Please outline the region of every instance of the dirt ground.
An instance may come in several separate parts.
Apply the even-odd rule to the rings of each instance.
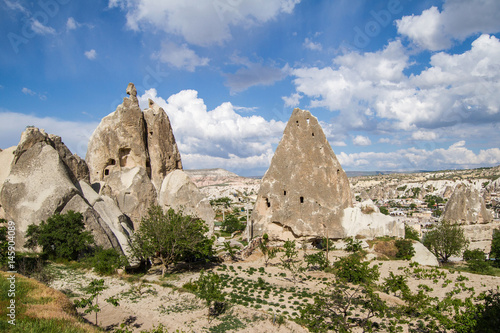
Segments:
[[[107,277],[100,277],[90,271],[81,272],[67,269],[63,266],[53,266],[57,276],[50,286],[66,293],[73,300],[83,297],[82,287],[86,286],[91,279],[104,279],[107,288],[99,299],[101,310],[98,315],[99,326],[112,330],[124,323],[134,332],[150,329],[161,324],[167,328],[169,332],[254,332],[308,332],[304,328],[289,319],[278,326],[279,316],[288,317],[298,316],[300,303],[312,302],[312,298],[304,295],[322,291],[333,278],[332,274],[316,271],[305,272],[308,278],[301,282],[293,281],[290,275],[280,267],[278,258],[273,259],[270,266],[265,267],[263,258],[258,250],[244,261],[228,262],[212,267],[213,271],[224,276],[229,281],[240,281],[241,290],[226,287],[227,297],[237,292],[243,297],[249,294],[249,305],[232,305],[226,313],[217,318],[209,320],[207,316],[208,310],[204,302],[182,288],[185,283],[197,280],[199,276],[199,271],[170,274],[163,278],[158,274],[148,274],[139,278],[126,275]],[[436,270],[428,267],[410,267],[410,261],[373,260],[371,264],[379,266],[380,274],[379,285],[392,273],[398,275],[408,271],[408,285],[414,292],[420,284],[426,284],[431,288],[429,294],[434,297],[444,298],[447,292],[460,285],[464,293],[457,297],[465,297],[474,291],[476,295],[483,291],[495,289],[500,285],[500,277],[480,275],[443,269]],[[381,293],[381,297],[389,303],[400,304],[400,299],[394,296]],[[272,286],[272,292],[264,292],[254,287],[254,283],[264,283],[268,286]],[[120,299],[118,308],[103,301],[110,296],[116,296]],[[345,251],[331,251],[330,260],[347,255]],[[95,314],[86,314],[84,318],[95,324]]]

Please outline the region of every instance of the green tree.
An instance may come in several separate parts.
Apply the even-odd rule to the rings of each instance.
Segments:
[[[104,280],[102,279],[99,280],[93,279],[88,286],[84,288],[85,293],[87,294],[87,298],[83,298],[78,300],[75,300],[74,303],[77,308],[86,308],[84,312],[87,313],[95,312],[95,324],[98,325],[98,313],[101,310],[99,304],[98,298],[107,287],[104,284]],[[113,296],[105,299],[105,301],[115,306],[119,306],[118,299]]]
[[[463,254],[463,258],[467,263],[468,268],[473,272],[480,273],[486,273],[490,271],[491,267],[486,260],[486,254],[482,250],[478,249],[472,250],[465,250]]]
[[[162,277],[169,265],[174,264],[182,260],[189,260],[207,258],[213,254],[213,240],[207,237],[208,228],[203,221],[181,213],[177,213],[171,208],[165,214],[160,206],[152,206],[148,211],[148,215],[142,219],[141,225],[132,238],[132,250],[136,256],[144,258],[158,257],[162,264]]]
[[[76,260],[82,252],[88,250],[90,246],[94,244],[94,239],[90,231],[85,231],[85,225],[83,221],[83,216],[80,212],[69,211],[64,214],[57,213],[48,218],[47,221],[43,221],[38,225],[32,224],[28,226],[26,235],[27,239],[25,247],[32,250],[40,246],[43,254],[51,259],[64,258],[62,259]]]
[[[415,249],[414,249],[412,240],[408,239],[400,239],[395,241],[395,245],[398,250],[396,254],[396,258],[400,259],[409,260],[415,255]]]
[[[228,214],[223,221],[221,226],[224,231],[230,233],[232,233],[236,231],[241,231],[245,229],[245,224],[244,224],[239,220],[237,216],[232,214]]]
[[[0,267],[6,264],[8,256],[8,250],[7,231],[7,227],[3,226],[1,227],[0,228]],[[7,222],[6,220],[2,219],[0,219],[0,224],[3,224]]]
[[[279,252],[279,248],[271,248],[269,245],[269,238],[267,234],[264,234],[260,243],[259,244],[259,248],[261,251],[264,257],[264,261],[266,268],[268,265],[270,260],[271,260],[277,256],[275,255]]]
[[[500,231],[498,230],[494,230],[493,232],[491,244],[491,250],[489,256],[490,258],[494,258],[495,260],[493,264],[496,267],[500,267]]]
[[[379,208],[380,212],[385,215],[389,215],[389,211],[386,207],[382,206],[380,207]]]
[[[377,265],[370,267],[369,262],[361,260],[361,256],[357,253],[355,253],[348,256],[341,258],[333,263],[333,268],[337,277],[342,280],[348,282],[356,284],[370,284],[379,279],[380,273]]]
[[[412,227],[407,225],[405,225],[405,239],[411,239],[413,240],[420,241],[419,236],[419,232]]]
[[[467,238],[465,237],[463,229],[458,225],[444,220],[442,220],[431,230],[424,235],[423,243],[436,257],[440,258],[442,262],[447,262],[451,255],[459,255],[464,248],[466,248],[469,242]]]
[[[284,247],[283,256],[280,258],[282,267],[290,271],[293,281],[297,281],[297,279],[303,272],[305,268],[302,266],[302,262],[298,258],[298,251],[296,248],[296,244],[295,240],[291,241],[289,240],[284,242],[283,249]]]
[[[196,283],[196,293],[199,297],[205,301],[207,306],[209,310],[209,317],[211,316],[216,317],[224,312],[226,308],[225,294],[222,290],[222,281],[218,274],[211,272],[206,272],[202,270],[199,278]]]

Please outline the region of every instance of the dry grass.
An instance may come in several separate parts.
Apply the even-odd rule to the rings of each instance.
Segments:
[[[377,253],[382,255],[389,259],[393,259],[395,258],[398,251],[397,247],[395,245],[395,240],[384,240],[382,241],[376,241],[373,246],[373,248]]]

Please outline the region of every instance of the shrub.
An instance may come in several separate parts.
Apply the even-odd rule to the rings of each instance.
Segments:
[[[405,240],[397,240],[395,241],[395,245],[398,250],[396,254],[396,258],[400,259],[409,260],[415,255],[415,250],[413,246],[412,240],[408,239],[403,239]]]
[[[489,257],[495,259],[494,263],[492,264],[496,267],[500,267],[500,231],[498,230],[494,230],[493,233],[491,244],[491,249]]]
[[[325,252],[320,251],[309,255],[304,255],[304,259],[307,264],[307,268],[310,269],[317,269],[322,270],[326,269],[329,265],[328,259],[326,257]]]
[[[346,242],[345,249],[348,252],[357,252],[362,250],[361,241],[353,238],[349,238],[344,241]]]
[[[42,221],[39,225],[32,224],[28,226],[26,235],[27,239],[25,247],[29,249],[34,249],[40,246],[44,255],[51,259],[57,259],[59,258],[71,260],[75,260],[85,251],[89,250],[90,246],[95,243],[90,231],[85,231],[85,227],[82,214],[74,211],[69,211],[65,214],[61,214],[57,213],[48,218],[46,222]]]
[[[473,250],[465,250],[463,254],[463,258],[467,263],[468,268],[473,272],[480,273],[487,273],[491,268],[488,262],[485,261],[486,257],[485,253],[479,249],[475,249]]]
[[[405,225],[405,239],[411,239],[413,240],[420,241],[419,236],[419,232],[412,227],[407,225]]]
[[[228,214],[222,223],[221,227],[225,232],[232,233],[236,231],[241,231],[245,229],[245,224],[242,223],[238,218],[238,217],[232,214]]]
[[[385,281],[383,285],[384,291],[387,292],[391,292],[395,294],[399,291],[403,294],[409,292],[410,290],[407,284],[407,280],[405,276],[403,275],[396,275],[392,272],[391,271],[389,277],[384,279]]]
[[[213,272],[209,272],[201,271],[200,276],[196,283],[197,286],[196,291],[197,295],[206,302],[206,304],[209,309],[209,317],[211,316],[216,317],[224,312],[226,308],[225,298],[225,294],[222,290],[222,281],[219,275]]]
[[[114,249],[113,248],[105,250],[101,248],[97,248],[93,256],[89,260],[95,272],[96,272],[100,275],[108,275],[112,274],[119,268],[127,266],[128,264],[127,258]]]
[[[356,284],[369,284],[377,280],[380,276],[379,267],[376,265],[369,267],[369,262],[362,262],[360,256],[356,254],[353,254],[346,257],[341,258],[337,261],[333,263],[334,272],[339,279]]]
[[[382,206],[380,207],[379,208],[380,212],[385,215],[389,215],[390,214],[388,209],[387,208],[387,207]]]

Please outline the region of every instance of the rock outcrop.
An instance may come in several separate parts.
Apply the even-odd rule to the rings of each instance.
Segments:
[[[0,194],[1,192],[3,187],[3,183],[10,173],[11,169],[12,162],[14,158],[14,152],[17,148],[14,146],[0,151]],[[0,218],[6,219],[6,215],[3,207],[0,200]]]
[[[85,197],[85,190],[89,197],[98,196],[89,186],[85,171],[86,167],[81,159],[73,155],[57,136],[48,135],[42,130],[30,126],[21,136],[21,140],[13,154],[10,170],[4,181],[1,189],[0,198],[7,219],[12,220],[16,223],[16,250],[22,250],[25,243],[25,234],[29,224],[38,224],[55,213],[63,213],[71,210],[83,213],[86,229],[91,231],[94,236],[97,245],[107,248],[113,247],[126,253],[128,252],[128,233],[125,228],[110,228],[110,221],[102,218]],[[94,203],[98,200],[91,199]]]
[[[263,178],[254,209],[252,213],[248,227],[252,237],[260,236],[267,232],[269,237],[282,240],[309,237],[323,237],[328,234],[330,238],[341,238],[345,236],[345,231],[342,225],[342,220],[345,209],[352,206],[350,186],[347,177],[328,142],[318,121],[310,112],[298,109],[294,109],[280,142],[272,159],[271,164]]]
[[[123,98],[123,103],[112,113],[104,117],[90,138],[86,158],[90,173],[90,180],[101,194],[108,196],[114,199],[123,213],[130,217],[137,229],[142,217],[146,215],[151,204],[156,204],[163,180],[169,172],[178,169],[183,169],[181,159],[168,117],[163,109],[150,100],[149,108],[144,111],[140,109],[135,86],[130,82],[126,92],[131,96]]]
[[[447,203],[443,212],[442,219],[452,222],[455,222],[463,224],[484,224],[492,222],[493,220],[491,213],[487,210],[483,199],[478,190],[470,186],[463,184],[458,184]]]
[[[177,211],[181,211],[185,214],[197,217],[206,222],[209,228],[209,234],[213,234],[214,226],[215,213],[209,201],[199,190],[187,174],[181,170],[175,170],[168,174],[163,181],[161,188],[159,199],[159,203],[165,212],[166,211],[171,208]]]

